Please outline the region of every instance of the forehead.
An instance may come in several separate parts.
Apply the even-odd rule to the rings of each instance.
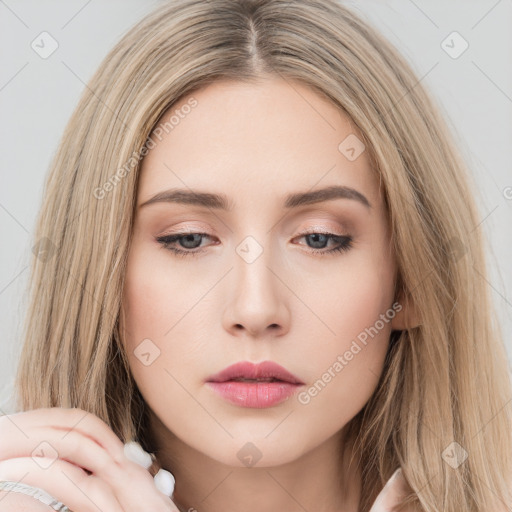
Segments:
[[[257,197],[281,196],[292,190],[306,190],[334,185],[344,185],[363,191],[373,205],[380,201],[377,178],[371,167],[358,129],[342,110],[307,86],[300,83],[279,78],[267,78],[256,84],[231,81],[220,81],[209,85],[180,100],[165,113],[151,136],[154,145],[144,159],[139,187],[139,196],[142,200],[166,188],[187,188],[238,194],[240,202],[252,201]]]

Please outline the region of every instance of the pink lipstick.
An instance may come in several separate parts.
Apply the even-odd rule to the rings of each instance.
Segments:
[[[230,366],[218,373],[209,377],[206,381],[209,387],[225,399],[234,404],[239,406],[253,408],[264,408],[276,405],[290,398],[304,382],[299,379],[280,365],[271,361],[265,361],[256,365],[247,361],[237,363]]]

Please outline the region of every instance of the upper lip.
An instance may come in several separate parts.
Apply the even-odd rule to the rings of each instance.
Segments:
[[[223,370],[216,374],[208,377],[207,382],[223,382],[239,378],[251,379],[266,378],[274,378],[279,380],[296,384],[303,384],[303,382],[280,365],[271,361],[266,361],[256,364],[246,361],[236,363],[227,367]]]

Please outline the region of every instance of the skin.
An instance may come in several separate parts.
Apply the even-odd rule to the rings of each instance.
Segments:
[[[123,339],[133,374],[151,413],[151,430],[160,463],[176,477],[174,500],[184,511],[192,507],[200,512],[277,510],[356,511],[360,496],[360,468],[337,455],[342,446],[351,447],[344,428],[375,392],[388,346],[391,329],[403,329],[406,307],[389,322],[305,405],[295,397],[266,409],[241,408],[226,401],[205,385],[205,379],[235,362],[273,360],[305,382],[302,391],[311,387],[349,348],[358,335],[380,318],[393,305],[396,268],[382,193],[365,151],[352,162],[337,148],[348,135],[360,133],[339,109],[304,85],[267,76],[257,85],[223,80],[193,93],[198,105],[169,132],[164,133],[144,159],[138,189],[136,214],[123,294]],[[286,194],[324,188],[335,184],[354,188],[368,199],[371,209],[353,199],[337,199],[286,210],[283,205]],[[233,210],[222,211],[189,204],[162,202],[139,206],[159,192],[176,188],[227,195]],[[194,245],[176,241],[172,247],[197,254],[178,257],[155,238],[185,231],[208,234]],[[304,233],[309,230],[353,237],[348,251],[326,253],[340,243],[334,239],[316,241]],[[250,264],[235,251],[246,236],[252,236],[264,251]],[[143,365],[134,352],[145,338],[161,351],[150,365]],[[262,457],[250,468],[236,456],[247,443],[253,443]],[[186,98],[171,108],[174,113],[191,98]]]
[[[0,479],[42,489],[75,512],[87,512],[100,510],[114,512],[136,512],[142,510],[151,510],[157,512],[177,512],[177,508],[170,499],[156,488],[151,472],[126,457],[122,442],[106,424],[95,415],[78,408],[69,409],[56,407],[36,409],[0,417]],[[0,512],[50,510],[48,506],[30,496],[10,491],[0,491]]]

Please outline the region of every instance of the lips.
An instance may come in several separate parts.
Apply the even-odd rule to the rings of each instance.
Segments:
[[[237,363],[229,366],[220,372],[207,378],[207,382],[226,382],[230,381],[253,382],[285,382],[293,384],[304,384],[300,379],[275,362],[267,361],[257,364],[247,361]]]
[[[219,396],[234,405],[247,408],[262,409],[276,406],[290,399],[304,383],[294,375],[278,364],[270,361],[266,361],[258,364],[254,364],[250,362],[240,362],[226,368],[217,374],[210,376],[206,382],[207,386]]]

